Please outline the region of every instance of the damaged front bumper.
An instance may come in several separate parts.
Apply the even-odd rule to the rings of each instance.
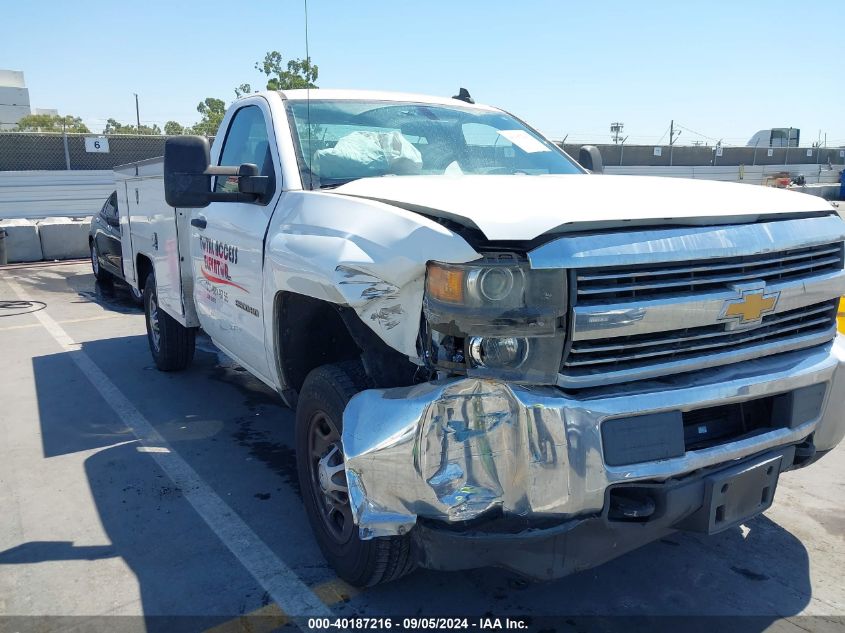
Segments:
[[[845,337],[816,348],[660,380],[567,393],[555,387],[533,387],[479,379],[457,378],[403,388],[364,391],[351,400],[344,414],[343,442],[352,511],[362,538],[407,534],[419,522],[416,539],[440,526],[449,529],[473,524],[472,534],[480,535],[486,517],[518,518],[554,522],[564,534],[586,520],[606,516],[608,491],[616,486],[638,482],[665,484],[770,451],[808,441],[820,452],[833,448],[845,435],[845,417],[839,404],[845,399]],[[816,385],[817,404],[791,405],[794,418],[775,428],[766,428],[705,448],[682,450],[682,454],[621,465],[609,465],[604,444],[601,425],[607,420],[671,412],[687,412],[799,391]],[[537,539],[536,530],[509,536],[508,541]],[[663,513],[675,520],[661,524],[666,530],[680,519],[671,512]],[[655,529],[645,536],[646,541],[661,536]],[[775,400],[775,410],[792,401]],[[639,447],[629,443],[634,455]]]

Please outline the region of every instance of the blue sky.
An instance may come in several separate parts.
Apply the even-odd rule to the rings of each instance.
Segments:
[[[759,129],[784,126],[800,127],[804,146],[826,132],[829,146],[845,145],[845,38],[845,1],[817,0],[805,11],[800,3],[771,0],[722,2],[552,2],[442,1],[408,2],[308,0],[311,59],[320,67],[319,86],[395,90],[451,95],[464,85],[478,101],[506,108],[557,140],[608,142],[611,121],[624,121],[629,143],[665,143],[670,119],[684,127],[678,143],[723,139],[725,144],[743,144]],[[24,71],[33,107],[57,107],[61,113],[79,115],[96,131],[109,117],[134,123],[134,91],[140,94],[141,122],[197,121],[196,104],[207,95],[232,101],[234,87],[243,82],[263,87],[260,74],[252,67],[269,50],[279,50],[287,58],[305,56],[302,0],[223,2],[81,0],[77,3],[23,2],[4,14],[0,42],[0,67]]]

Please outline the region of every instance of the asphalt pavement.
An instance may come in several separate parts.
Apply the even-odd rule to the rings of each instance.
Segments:
[[[646,626],[669,616],[743,616],[743,630],[840,630],[845,622],[845,447],[841,446],[809,469],[782,475],[773,508],[747,524],[712,537],[681,532],[597,568],[555,582],[531,583],[496,568],[449,574],[422,570],[391,584],[357,591],[336,578],[322,557],[308,525],[296,483],[293,416],[274,393],[200,337],[194,365],[186,372],[166,374],[155,370],[147,345],[143,315],[122,285],[98,286],[86,262],[0,268],[0,301],[23,300],[33,303],[0,308],[0,630],[80,630],[106,622],[105,629],[259,631],[290,625],[294,616],[358,617],[449,616],[523,618],[540,630],[598,630],[626,615]]]

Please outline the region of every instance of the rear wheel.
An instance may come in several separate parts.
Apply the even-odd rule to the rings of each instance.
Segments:
[[[99,255],[95,240],[91,240],[90,243],[90,257],[94,276],[96,280],[102,283],[107,283],[111,281],[111,275],[106,271],[101,268],[99,260]]]
[[[137,305],[142,306],[144,305],[144,293],[139,289],[131,285],[128,285],[129,293],[131,297],[133,302]]]
[[[178,371],[187,368],[190,364],[193,358],[195,347],[195,329],[184,327],[159,307],[154,273],[150,272],[147,278],[144,289],[144,309],[148,341],[151,353],[159,370],[164,371]]]
[[[369,586],[396,579],[412,571],[414,567],[408,535],[362,540],[353,521],[346,479],[342,441],[342,415],[348,401],[366,386],[363,368],[356,361],[318,367],[307,376],[299,396],[296,415],[296,437],[298,476],[304,504],[317,541],[324,556],[342,579],[356,586]]]

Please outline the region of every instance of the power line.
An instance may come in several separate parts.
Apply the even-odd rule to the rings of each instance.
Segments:
[[[680,124],[677,124],[677,128],[678,127],[684,130],[702,137],[709,140],[718,140],[718,137],[712,137],[698,132]]]

